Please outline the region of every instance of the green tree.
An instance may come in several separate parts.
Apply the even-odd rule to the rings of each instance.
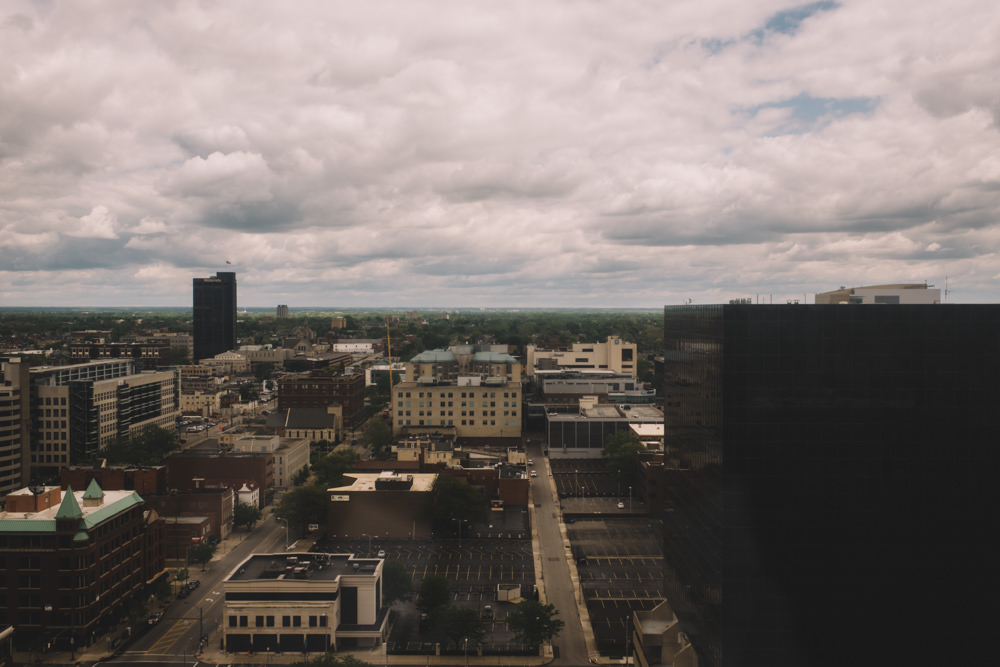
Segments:
[[[448,579],[441,575],[428,575],[422,580],[418,594],[417,605],[420,609],[428,613],[448,605],[451,601],[450,585]]]
[[[408,598],[413,592],[412,578],[401,561],[392,560],[386,561],[383,567],[383,589],[384,603],[388,605],[395,601]]]
[[[606,438],[602,454],[609,469],[621,471],[622,478],[625,483],[634,483],[638,464],[639,454],[646,451],[645,447],[631,430],[621,430]]]
[[[307,465],[298,471],[292,478],[292,482],[293,486],[299,486],[304,484],[308,481],[310,474],[310,467]]]
[[[143,428],[141,432],[130,438],[115,438],[101,451],[100,457],[107,459],[109,463],[118,464],[157,465],[162,463],[166,455],[178,447],[178,441],[176,433],[155,425],[150,425]]]
[[[211,544],[207,542],[201,542],[190,550],[188,562],[201,564],[203,573],[205,570],[205,566],[213,557],[217,548],[216,544]]]
[[[290,663],[290,667],[372,667],[371,663],[361,660],[350,654],[342,655],[338,655],[331,653],[325,653],[306,660],[303,660]]]
[[[342,447],[327,455],[320,457],[311,467],[317,478],[316,484],[325,488],[341,486],[343,482],[343,474],[353,470],[357,461],[357,455],[350,447]]]
[[[486,520],[489,511],[486,499],[481,490],[473,486],[463,479],[455,476],[439,475],[435,481],[431,491],[432,515],[437,529],[456,534],[463,526],[473,522]]]
[[[507,618],[507,626],[514,631],[516,640],[534,647],[540,646],[542,642],[549,641],[558,635],[564,626],[564,622],[556,617],[558,613],[552,604],[546,604],[533,600],[525,600],[518,604],[515,609]]]
[[[234,517],[233,522],[235,527],[245,526],[249,532],[263,515],[259,509],[247,503],[238,503],[234,509]]]
[[[314,523],[321,524],[325,522],[327,499],[325,486],[307,485],[293,488],[283,495],[275,511],[275,515],[288,521],[290,532],[293,527],[303,532],[308,524]]]
[[[471,645],[480,641],[485,633],[485,625],[477,609],[469,607],[449,606],[445,612],[444,616],[446,620],[446,635],[456,644],[461,646],[464,640],[468,640]]]
[[[393,440],[392,431],[391,427],[387,421],[380,416],[375,416],[369,420],[361,440],[363,445],[369,448],[374,455],[379,458],[384,458],[385,454],[391,445]]]
[[[189,576],[189,571],[187,567],[181,567],[177,569],[174,579],[180,584],[183,585],[184,582],[188,580]]]

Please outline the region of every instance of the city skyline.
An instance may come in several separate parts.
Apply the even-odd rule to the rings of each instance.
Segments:
[[[224,271],[237,271],[249,307],[302,303],[335,307],[644,308],[752,297],[779,303],[846,286],[928,282],[953,303],[995,302],[1000,263],[1000,106],[993,81],[1000,60],[994,8],[983,1],[882,3],[768,0],[739,6],[715,0],[696,4],[445,3],[300,3],[294,11],[274,5],[6,3],[0,17],[4,62],[0,79],[0,306],[182,306],[189,302],[191,279]]]

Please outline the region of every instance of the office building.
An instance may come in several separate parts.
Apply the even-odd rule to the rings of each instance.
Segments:
[[[665,593],[703,667],[724,665],[945,664],[959,654],[968,662],[991,634],[990,622],[977,611],[993,605],[997,550],[993,533],[998,496],[994,476],[999,458],[994,413],[1000,400],[1000,305],[897,305],[883,308],[842,305],[717,305],[666,307],[664,320],[665,504],[671,510],[664,512]]]
[[[30,479],[29,458],[29,375],[28,364],[19,357],[0,357],[0,496],[4,496],[21,487],[23,479]]]
[[[193,316],[194,362],[237,348],[236,323],[237,301],[237,289],[236,274],[232,272],[217,272],[215,277],[193,279]]]
[[[311,653],[380,645],[387,635],[388,608],[382,601],[383,558],[355,558],[352,554],[304,553],[256,554],[243,561],[223,583],[224,594],[223,627],[225,649],[231,653]]]
[[[875,285],[850,288],[841,287],[837,290],[814,294],[814,304],[875,304],[888,305],[911,304],[941,304],[941,290],[932,288],[925,283],[901,283],[899,284]]]
[[[619,337],[609,336],[605,342],[593,343],[575,343],[568,349],[541,349],[535,345],[526,345],[526,375],[532,378],[537,370],[580,369],[608,370],[635,375],[637,359],[637,344],[626,342]]]
[[[176,369],[134,373],[132,359],[117,359],[54,367],[38,367],[30,369],[31,467],[33,475],[45,477],[56,476],[61,468],[91,460],[113,439],[134,437],[145,427],[153,425],[173,431],[179,411],[179,375]]]

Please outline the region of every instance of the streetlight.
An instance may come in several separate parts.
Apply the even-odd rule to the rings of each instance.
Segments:
[[[621,472],[619,468],[617,471],[617,484],[618,482],[617,491],[617,497],[620,498],[620,474]]]
[[[288,520],[281,517],[274,517],[280,522],[284,523],[285,527],[285,549],[288,550],[289,543]]]
[[[365,533],[362,533],[362,537],[367,537],[368,539],[368,546],[367,555],[371,556],[371,544],[372,536]]]
[[[632,510],[632,487],[630,486],[628,487],[629,497],[629,511],[631,514]]]
[[[469,664],[468,659],[468,638],[467,636],[464,640],[465,662],[466,667],[468,667]]]

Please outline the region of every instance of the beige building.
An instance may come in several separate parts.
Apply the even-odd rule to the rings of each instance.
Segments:
[[[574,343],[570,349],[552,350],[539,349],[534,345],[527,345],[526,350],[526,372],[528,376],[533,376],[536,370],[580,369],[605,369],[635,375],[638,358],[637,345],[625,341],[618,337],[609,336],[606,342],[598,343]]]
[[[274,485],[276,489],[286,489],[291,487],[294,475],[309,465],[310,449],[310,442],[304,439],[282,438],[278,436],[247,436],[235,440],[233,444],[233,452],[258,453],[269,453],[273,455],[274,461]]]
[[[828,292],[814,294],[814,304],[941,304],[941,289],[932,289],[925,283],[915,283],[913,284],[893,284],[868,286],[849,288],[844,287]]]
[[[224,594],[223,629],[226,652],[238,653],[253,652],[259,654],[327,652],[350,647],[372,647],[381,644],[387,636],[388,612],[382,601],[382,572],[384,560],[377,558],[355,558],[352,554],[309,553],[254,554],[242,562],[223,583]]]
[[[416,355],[407,366],[406,380],[393,387],[392,425],[396,437],[432,432],[446,433],[463,440],[497,441],[506,438],[520,438],[523,421],[521,410],[522,389],[520,364],[508,354],[494,351],[467,352],[459,348],[457,355],[454,350],[433,350]]]
[[[192,392],[185,392],[180,394],[180,409],[183,414],[191,415],[196,414],[206,417],[218,414],[221,408],[221,397],[224,392],[220,391],[194,391]]]

